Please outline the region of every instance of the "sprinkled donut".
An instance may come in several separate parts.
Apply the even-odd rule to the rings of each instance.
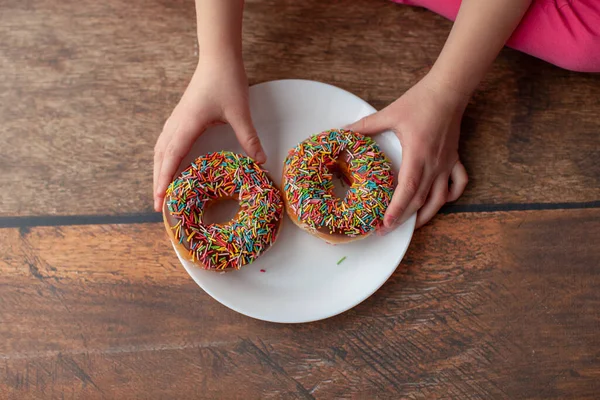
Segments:
[[[390,162],[372,139],[349,130],[333,129],[313,136],[298,145],[290,151],[285,161],[283,176],[283,187],[286,210],[291,219],[300,227],[332,244],[348,242],[365,237],[382,225],[383,217],[392,197],[394,180]],[[337,198],[333,191],[333,174],[337,172],[341,173],[350,185],[349,189],[344,199]]]
[[[204,269],[217,271],[234,270],[252,262],[269,248],[275,241],[281,224],[284,206],[280,191],[273,183],[265,171],[250,158],[230,152],[216,152],[199,157],[173,181],[167,189],[163,211],[164,222],[171,239],[181,255],[187,254],[192,262]],[[206,209],[213,202],[225,199],[239,200],[240,208],[234,219],[223,224],[204,224],[203,217]]]

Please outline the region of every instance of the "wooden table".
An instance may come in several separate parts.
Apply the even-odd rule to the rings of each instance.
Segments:
[[[178,263],[151,204],[152,148],[162,124],[187,84],[197,56],[193,0],[3,0],[0,10],[0,399],[47,398],[200,398],[207,399],[458,398],[539,399],[598,398],[600,383],[600,77],[564,71],[511,50],[504,50],[465,113],[460,152],[472,179],[464,196],[416,234],[404,261],[383,288],[357,308],[331,319],[304,325],[280,325],[248,319],[220,305],[198,288]],[[424,10],[398,6],[384,0],[296,1],[248,1],[245,22],[245,57],[251,83],[283,78],[316,79],[346,88],[381,109],[415,83],[434,61],[451,23]]]

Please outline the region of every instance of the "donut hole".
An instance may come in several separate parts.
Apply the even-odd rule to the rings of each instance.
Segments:
[[[332,176],[333,187],[333,191],[334,195],[340,199],[345,199],[348,192],[353,182],[352,178],[348,171],[348,166],[344,159],[340,159],[336,161],[336,163],[331,165],[327,167],[329,171]]]
[[[202,222],[207,225],[210,224],[224,224],[234,219],[240,209],[240,204],[236,199],[230,198],[221,198],[210,202],[207,206],[202,217]]]

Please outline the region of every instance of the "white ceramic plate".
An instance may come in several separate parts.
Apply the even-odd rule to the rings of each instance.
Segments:
[[[202,270],[178,256],[186,270],[200,287],[220,303],[244,315],[263,320],[282,323],[301,323],[327,318],[343,312],[362,302],[382,286],[395,270],[408,248],[415,225],[415,215],[394,231],[385,236],[372,235],[365,239],[348,244],[332,246],[297,228],[286,216],[280,236],[270,250],[253,263],[237,271],[222,273]],[[250,102],[253,119],[268,158],[265,166],[276,183],[280,186],[283,163],[289,149],[313,134],[329,129],[342,127],[374,112],[374,108],[358,97],[337,87],[313,81],[297,80],[281,80],[259,84],[250,88]],[[219,126],[210,129],[199,138],[183,165],[187,165],[194,157],[213,151],[227,150],[243,153],[230,126]],[[397,172],[401,159],[401,146],[392,132],[386,132],[374,138],[391,160]],[[337,265],[344,256],[344,261]]]

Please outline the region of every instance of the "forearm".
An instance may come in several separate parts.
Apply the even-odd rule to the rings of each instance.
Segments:
[[[241,42],[242,30],[242,21],[244,0],[196,0],[197,29],[199,48],[199,58],[206,58],[218,59],[227,58],[241,58],[242,46]]]
[[[434,77],[442,84],[468,97],[473,92],[496,57],[521,20],[532,0],[463,0],[453,27],[445,45],[430,73]]]

